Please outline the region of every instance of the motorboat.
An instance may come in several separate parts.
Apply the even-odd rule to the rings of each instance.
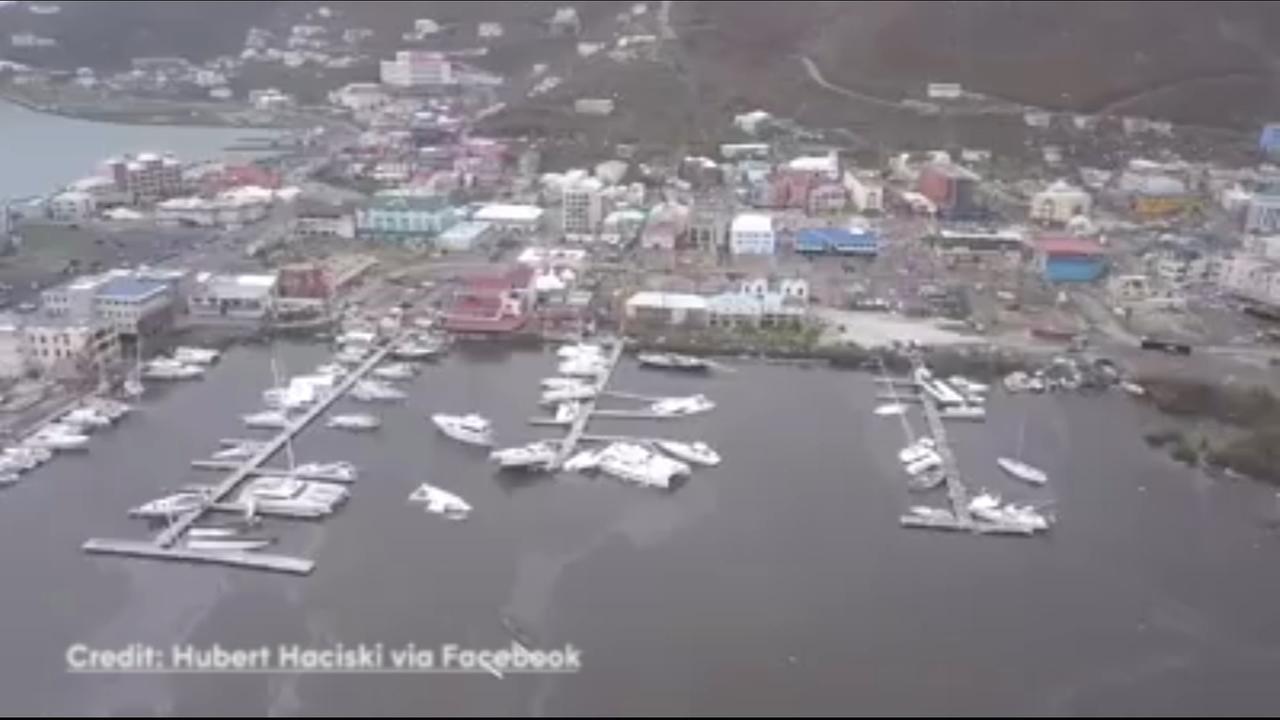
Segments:
[[[571,345],[565,345],[558,348],[556,352],[558,358],[563,360],[584,359],[589,359],[594,358],[604,360],[604,348],[599,345],[587,343],[578,343]]]
[[[86,401],[85,405],[112,421],[117,421],[133,410],[132,406],[127,403],[104,397],[94,397]]]
[[[348,346],[339,351],[333,358],[333,362],[343,365],[356,365],[364,361],[368,353],[367,349],[352,346]]]
[[[540,403],[546,405],[580,401],[594,398],[598,393],[597,389],[590,385],[583,383],[576,385],[571,385],[544,391],[540,399]]]
[[[689,466],[683,462],[660,455],[641,446],[628,443],[615,443],[604,450],[601,455],[600,470],[619,479],[649,487],[669,488],[673,479],[678,476],[687,476],[691,472]]]
[[[249,414],[243,415],[242,420],[247,427],[259,429],[283,429],[287,427],[291,421],[286,411],[273,409]]]
[[[9,487],[16,484],[20,481],[20,477],[17,473],[11,472],[0,472],[0,488]]]
[[[339,346],[367,346],[371,345],[377,341],[377,333],[372,330],[350,330],[339,335],[335,340]]]
[[[330,417],[326,423],[326,427],[338,429],[361,431],[374,430],[381,426],[380,420],[375,416],[367,414],[343,414]]]
[[[426,512],[440,514],[451,520],[463,520],[470,514],[472,507],[459,496],[435,486],[423,483],[410,494],[409,501],[424,503]]]
[[[998,466],[1011,476],[1033,485],[1044,485],[1048,479],[1047,474],[1042,470],[1019,460],[1008,457],[999,457],[997,461]]]
[[[985,408],[981,405],[962,404],[952,406],[944,407],[939,410],[939,415],[942,419],[951,420],[964,420],[983,421],[986,417],[986,413]]]
[[[716,406],[706,395],[698,394],[693,396],[673,398],[667,398],[654,402],[650,407],[652,412],[661,416],[679,416],[690,415],[709,411]]]
[[[905,470],[907,474],[913,477],[917,476],[929,470],[932,470],[941,466],[943,462],[942,456],[933,450],[926,450],[923,454],[905,465]]]
[[[926,520],[938,522],[952,522],[956,519],[951,511],[944,509],[917,505],[908,509],[911,514]]]
[[[1033,507],[1008,504],[1003,509],[1007,520],[1028,527],[1033,530],[1043,531],[1049,529],[1050,519],[1035,511]]]
[[[147,364],[142,371],[142,377],[147,379],[166,380],[184,380],[202,377],[205,371],[203,367],[180,362],[169,358],[156,358]]]
[[[576,472],[583,472],[598,469],[601,458],[601,449],[588,449],[580,451],[564,462],[563,467],[566,471]]]
[[[1003,380],[1003,385],[1006,391],[1010,393],[1015,393],[1025,391],[1029,389],[1030,377],[1028,374],[1022,371],[1015,371],[1007,375]]]
[[[933,438],[925,436],[919,439],[913,443],[901,449],[898,456],[900,461],[904,464],[909,464],[922,457],[929,452],[933,451],[936,444]]]
[[[290,477],[262,477],[251,480],[239,495],[240,502],[252,511],[263,511],[306,516],[317,516],[331,513],[350,496],[346,488],[320,482],[305,481]]]
[[[442,414],[437,413],[430,416],[432,423],[443,433],[447,436],[464,443],[480,446],[490,446],[494,442],[492,425],[489,420],[477,414],[458,415]]]
[[[1001,499],[993,493],[984,492],[970,499],[968,507],[971,514],[984,521],[996,524],[1013,526],[1032,531],[1049,529],[1049,521],[1030,507],[1011,504],[1003,505]]]
[[[0,455],[0,462],[10,469],[16,469],[20,471],[29,471],[50,460],[53,455],[52,451],[42,447],[18,446],[5,449]]]
[[[408,397],[406,393],[380,381],[372,380],[360,380],[350,391],[350,398],[363,402],[394,401],[402,400]]]
[[[60,418],[60,423],[81,428],[90,431],[95,428],[112,426],[112,419],[94,408],[85,406],[71,410]]]
[[[80,433],[78,428],[55,423],[42,428],[24,440],[22,444],[31,447],[38,447],[50,450],[63,451],[87,449],[90,438],[86,435]]]
[[[372,371],[372,375],[377,378],[384,380],[410,380],[416,377],[416,372],[413,365],[405,363],[393,363],[376,368]]]
[[[400,360],[425,360],[435,358],[441,355],[446,350],[446,344],[444,340],[433,336],[412,337],[402,341],[395,346],[390,353],[393,358]]]
[[[547,469],[554,463],[557,456],[558,449],[554,443],[547,441],[536,441],[525,445],[497,450],[490,453],[490,460],[498,464],[503,468],[510,469],[522,468],[527,469]]]
[[[221,353],[215,349],[187,346],[179,346],[173,350],[173,359],[182,363],[200,365],[208,365],[217,361]]]
[[[324,463],[306,463],[293,468],[293,473],[296,477],[306,480],[345,482],[353,482],[358,479],[358,469],[354,464],[343,461]]]
[[[549,377],[541,380],[540,384],[543,390],[553,390],[585,386],[590,384],[581,378],[571,377]]]
[[[243,552],[257,550],[270,546],[275,540],[271,538],[188,538],[185,543],[186,548],[190,550],[213,552]]]
[[[153,500],[131,509],[128,513],[130,517],[158,519],[167,519],[200,509],[209,503],[210,499],[208,493],[190,491],[170,495]]]
[[[575,401],[562,402],[557,406],[554,418],[555,422],[567,425],[571,425],[581,416],[583,409],[581,405]]]
[[[889,403],[878,406],[874,409],[874,413],[878,416],[898,416],[903,415],[906,411],[906,406],[900,403]]]
[[[692,356],[673,353],[641,353],[636,356],[642,367],[683,371],[690,372],[703,372],[711,369],[711,364],[704,359]]]
[[[602,358],[593,358],[575,358],[563,361],[557,366],[557,371],[560,375],[576,377],[596,378],[608,371],[607,362]]]
[[[247,459],[260,452],[266,443],[254,441],[252,442],[245,442],[218,450],[210,458],[214,460],[226,461]]]
[[[969,512],[980,519],[990,522],[1003,522],[1004,514],[1000,510],[1001,500],[998,496],[988,492],[983,492],[971,498],[968,504]]]
[[[721,463],[721,456],[706,443],[701,441],[689,442],[684,442],[672,440],[660,440],[656,442],[657,447],[678,459],[703,466],[715,466]]]

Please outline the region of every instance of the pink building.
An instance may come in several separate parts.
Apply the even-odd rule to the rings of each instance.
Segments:
[[[838,183],[828,182],[812,187],[808,195],[807,210],[810,215],[838,213],[844,210],[847,202],[847,195],[844,187]]]

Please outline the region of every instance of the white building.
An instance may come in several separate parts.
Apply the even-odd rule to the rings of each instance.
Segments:
[[[2,316],[0,320],[0,378],[9,379],[17,378],[23,375],[28,367],[22,328],[16,319],[12,316]]]
[[[1032,219],[1050,223],[1064,224],[1079,215],[1088,216],[1091,210],[1092,198],[1086,191],[1062,181],[1056,181],[1031,199],[1030,215]]]
[[[612,114],[615,109],[615,100],[608,98],[577,98],[574,103],[574,111],[578,114],[604,116]]]
[[[240,187],[225,191],[212,199],[193,197],[175,198],[161,202],[156,206],[155,217],[161,222],[207,227],[235,228],[261,220],[268,215],[275,196],[270,190],[252,187]]]
[[[91,217],[96,209],[96,203],[94,197],[88,193],[80,191],[66,191],[51,198],[48,203],[47,208],[51,219],[58,222],[76,223]]]
[[[695,294],[649,291],[643,291],[635,294],[626,301],[623,314],[628,322],[669,325],[701,325],[707,322],[709,302],[707,298]]]
[[[68,378],[91,376],[100,372],[106,367],[119,361],[121,356],[118,334],[108,325],[91,321],[87,322],[65,317],[34,316],[28,319],[22,328],[24,353],[28,363],[49,377]]]
[[[1270,234],[1280,232],[1280,194],[1257,193],[1249,200],[1246,211],[1244,228],[1247,233]]]
[[[834,150],[824,155],[816,156],[803,156],[795,158],[787,163],[788,170],[795,172],[813,173],[826,179],[835,181],[840,179],[840,165],[838,155]]]
[[[355,113],[364,113],[379,109],[389,104],[391,97],[381,86],[375,83],[351,83],[329,93],[329,99],[331,103],[350,110]]]
[[[585,177],[567,181],[562,188],[562,229],[565,235],[594,236],[604,216],[603,200],[602,196],[603,184],[595,178]]]
[[[464,221],[452,226],[436,237],[435,244],[439,249],[455,252],[466,252],[489,241],[495,235],[495,227],[490,223],[478,221]]]
[[[482,207],[473,214],[472,219],[489,223],[496,228],[507,231],[526,233],[535,231],[541,227],[544,212],[542,208],[532,205],[498,204],[490,204]]]
[[[843,184],[853,207],[857,212],[884,212],[884,187],[880,183],[865,177],[861,177],[850,171],[845,171],[843,178]]]
[[[771,326],[800,325],[806,317],[809,298],[809,287],[807,281],[798,278],[786,279],[772,283],[767,278],[753,278],[742,282],[737,289],[708,298],[709,324],[716,327]]]
[[[291,107],[294,103],[292,96],[286,94],[275,88],[249,90],[248,99],[252,107],[261,110],[273,110]]]
[[[231,320],[259,321],[269,317],[275,305],[278,279],[276,275],[214,275],[210,273],[201,273],[197,278],[189,302],[190,314],[195,317],[215,318]]]
[[[735,255],[746,255],[750,254],[771,255],[775,253],[776,239],[773,227],[773,219],[770,215],[758,213],[741,213],[735,217],[730,227],[730,252]]]
[[[402,50],[397,52],[395,59],[380,62],[380,79],[383,84],[395,87],[425,87],[453,85],[455,81],[453,63],[441,53],[416,50]]]
[[[1274,308],[1280,308],[1280,264],[1267,259],[1250,256],[1238,256],[1225,264],[1221,275],[1220,284],[1223,290],[1235,296]]]

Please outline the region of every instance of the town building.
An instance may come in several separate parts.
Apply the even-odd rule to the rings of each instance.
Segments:
[[[709,321],[709,301],[702,296],[694,294],[652,291],[643,291],[633,294],[624,304],[624,322],[628,327],[637,326],[655,327],[676,326],[706,326]]]
[[[689,243],[693,248],[708,254],[719,252],[727,247],[732,214],[730,200],[726,195],[705,191],[694,196],[691,212],[690,222]]]
[[[179,195],[184,191],[181,166],[176,159],[169,155],[161,156],[154,153],[141,153],[135,157],[109,160],[107,166],[110,176],[118,188],[128,194],[132,203],[147,203]]]
[[[47,206],[50,219],[57,222],[76,223],[91,218],[96,209],[96,202],[93,196],[85,192],[71,190],[57,194],[50,199]]]
[[[833,253],[840,254],[872,256],[878,254],[880,245],[878,234],[868,227],[857,227],[845,228],[810,228],[800,230],[795,239],[795,250],[800,253],[817,254]]]
[[[574,101],[574,112],[578,114],[585,115],[605,116],[610,115],[615,111],[615,101],[610,98],[579,98]]]
[[[595,178],[585,177],[567,181],[562,188],[562,229],[566,237],[573,236],[593,238],[604,215],[603,184]]]
[[[22,339],[27,362],[47,377],[66,379],[89,377],[100,373],[121,359],[119,336],[110,325],[93,321],[85,321],[70,317],[54,317],[38,315],[27,318],[22,327]]]
[[[442,313],[441,324],[445,330],[457,334],[483,336],[505,335],[521,330],[529,320],[533,295],[534,268],[521,264],[507,271],[480,273],[464,278],[461,287],[455,291]]]
[[[557,7],[549,23],[550,33],[556,36],[577,36],[581,31],[581,23],[576,9],[572,6]]]
[[[227,190],[210,199],[198,197],[178,197],[159,202],[155,208],[155,219],[160,222],[190,226],[207,227],[236,228],[262,220],[268,215],[274,200],[274,194],[265,188],[246,187]]]
[[[379,193],[372,198],[366,206],[356,211],[355,226],[357,235],[369,239],[389,241],[412,246],[423,247],[429,240],[458,222],[458,214],[444,197],[436,195],[416,195],[404,193]]]
[[[402,50],[397,52],[394,60],[385,60],[380,62],[380,80],[385,85],[402,88],[438,88],[455,84],[454,69],[453,62],[442,53],[419,50]]]
[[[74,181],[67,186],[68,191],[88,194],[92,198],[95,211],[107,208],[125,205],[131,203],[131,196],[116,185],[112,178],[100,176],[90,176]]]
[[[480,207],[472,216],[473,220],[489,223],[497,229],[502,231],[526,234],[534,232],[542,228],[544,209],[534,205],[490,204]]]
[[[200,273],[195,280],[195,284],[188,301],[190,315],[194,318],[201,318],[234,321],[260,322],[270,317],[276,303],[278,280],[278,275],[217,275],[210,273]]]
[[[799,278],[772,280],[765,278],[752,278],[741,282],[736,289],[707,298],[709,324],[714,327],[771,327],[800,326],[807,316],[809,297],[809,286],[807,281]]]
[[[1249,199],[1245,211],[1244,230],[1248,233],[1265,234],[1280,233],[1280,191],[1269,189],[1256,191]]]
[[[1089,216],[1092,204],[1092,198],[1087,192],[1064,181],[1056,181],[1031,199],[1030,217],[1041,222],[1059,225],[1064,225],[1077,216]]]
[[[352,208],[345,206],[313,201],[304,201],[297,204],[295,213],[294,234],[301,238],[325,238],[349,240],[355,238],[355,215]]]
[[[351,111],[356,114],[362,114],[372,112],[388,105],[392,99],[390,94],[385,91],[382,86],[376,83],[351,83],[329,93],[328,98],[331,103]]]
[[[646,216],[643,211],[632,209],[621,209],[609,213],[602,221],[599,234],[600,243],[616,246],[628,246],[639,237],[641,230],[645,225]]]
[[[437,237],[435,243],[437,248],[452,252],[466,252],[484,246],[492,241],[497,234],[496,228],[490,223],[472,220],[460,222],[448,228]]]
[[[172,326],[175,313],[175,290],[171,283],[160,280],[118,275],[109,279],[97,288],[95,300],[95,314],[98,322],[109,326],[121,335],[140,336],[155,335]]]
[[[1116,191],[1121,197],[1126,198],[1130,209],[1138,218],[1145,220],[1154,220],[1181,214],[1195,207],[1196,201],[1186,182],[1171,171],[1155,164],[1132,161],[1129,168],[1121,174],[1116,184]]]
[[[773,226],[773,219],[770,215],[758,213],[741,213],[734,218],[730,227],[729,249],[732,255],[772,255],[775,251],[776,239]]]
[[[293,106],[295,102],[293,97],[275,88],[249,90],[248,99],[251,106],[259,110],[275,110],[288,108]]]
[[[882,184],[870,178],[862,177],[851,171],[845,171],[842,181],[848,195],[851,206],[856,211],[862,213],[879,213],[884,211],[884,188]]]
[[[842,184],[835,182],[826,182],[814,186],[809,190],[807,201],[807,210],[810,215],[828,215],[843,212],[848,202],[846,190]]]
[[[1089,239],[1066,235],[1044,235],[1036,239],[1036,250],[1038,266],[1047,281],[1054,282],[1088,282],[1098,279],[1106,271],[1106,257],[1105,252],[1099,243]]]
[[[674,250],[682,242],[688,231],[690,211],[688,207],[674,203],[663,202],[651,209],[645,222],[640,238],[640,246],[645,249]]]
[[[966,168],[949,163],[940,163],[934,162],[921,169],[917,187],[918,191],[932,202],[941,216],[951,218],[964,218],[971,217],[981,212],[978,196],[979,176]]]
[[[1141,303],[1148,299],[1152,294],[1153,290],[1151,280],[1146,274],[1125,274],[1110,277],[1107,284],[1109,296],[1113,303],[1119,305]]]
[[[956,261],[981,261],[985,259],[997,259],[1016,260],[1023,257],[1028,248],[1023,234],[1014,229],[994,230],[957,228],[943,228],[926,238],[926,242],[931,245],[937,254]]]

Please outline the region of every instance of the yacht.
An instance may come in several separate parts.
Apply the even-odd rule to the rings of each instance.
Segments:
[[[396,401],[405,399],[408,395],[402,391],[380,381],[372,380],[360,380],[350,391],[351,398],[363,402],[388,401]]]
[[[548,469],[557,457],[557,448],[554,443],[547,441],[536,441],[526,445],[496,450],[490,453],[490,460],[497,463],[503,468],[509,468]]]
[[[29,447],[34,447],[60,451],[87,449],[89,437],[79,432],[79,428],[53,423],[42,428],[24,440],[23,444]]]
[[[569,401],[558,404],[554,418],[555,422],[567,425],[571,425],[581,416],[583,409],[581,405],[575,401]]]
[[[247,459],[255,455],[264,447],[266,443],[255,441],[250,441],[236,444],[222,449],[215,452],[211,457],[214,460],[226,461]]]
[[[170,518],[200,509],[209,502],[209,497],[205,492],[193,492],[178,493],[153,500],[131,509],[128,514],[132,517],[162,519]]]
[[[604,359],[604,348],[598,345],[586,343],[579,343],[572,345],[567,345],[557,348],[557,357],[563,360],[586,359]]]
[[[257,550],[270,546],[275,540],[271,538],[232,538],[228,537],[214,538],[205,538],[193,537],[186,540],[185,545],[188,550],[215,552],[243,552]]]
[[[588,386],[587,382],[580,378],[568,377],[548,377],[541,380],[541,387],[545,390],[555,390]]]
[[[305,463],[294,468],[292,473],[300,479],[322,481],[329,480],[337,482],[353,482],[358,479],[358,469],[354,464],[343,461],[324,463]]]
[[[1042,470],[1019,460],[1007,457],[999,457],[997,461],[998,466],[1008,474],[1027,483],[1035,485],[1044,485],[1048,479],[1047,474]]]
[[[338,345],[343,346],[365,346],[372,345],[377,339],[377,333],[371,330],[350,330],[339,335],[335,340]]]
[[[326,427],[338,429],[364,431],[377,429],[380,425],[380,420],[375,416],[367,414],[341,414],[330,417],[326,423]]]
[[[333,358],[333,362],[343,365],[356,365],[364,361],[367,354],[367,350],[352,346],[348,346],[339,351]]]
[[[377,378],[384,380],[410,380],[414,378],[416,374],[414,366],[406,363],[393,363],[376,368],[372,371],[372,375]]]
[[[674,398],[666,398],[653,403],[650,407],[651,411],[660,416],[684,416],[709,411],[715,407],[714,403],[704,395],[699,394],[693,396]]]
[[[563,468],[568,471],[575,472],[583,472],[598,469],[601,459],[601,454],[602,450],[596,450],[588,449],[580,451],[564,462]]]
[[[721,463],[721,456],[705,442],[697,441],[691,443],[672,440],[660,440],[655,443],[663,451],[683,461],[705,466],[715,466]]]
[[[437,487],[424,483],[414,490],[409,497],[409,502],[424,502],[426,511],[442,515],[451,520],[465,520],[473,508],[459,496]]]
[[[903,464],[909,464],[919,459],[929,452],[933,451],[935,444],[933,438],[925,436],[900,450],[898,457]]]
[[[985,408],[981,405],[962,404],[953,406],[944,407],[939,410],[939,415],[942,419],[957,420],[969,420],[980,421],[985,420],[986,416]]]
[[[401,360],[423,360],[435,358],[442,354],[446,350],[445,342],[439,338],[429,336],[422,338],[410,338],[400,342],[391,352],[392,357]]]
[[[649,487],[669,488],[674,477],[690,475],[690,468],[685,463],[662,456],[641,446],[627,443],[615,443],[604,450],[601,456],[600,470],[619,479]]]
[[[272,409],[250,414],[243,415],[242,420],[247,427],[261,429],[283,429],[287,427],[291,421],[288,415],[285,411]]]
[[[597,391],[595,387],[585,384],[572,385],[544,391],[539,402],[545,405],[587,400],[596,397]]]
[[[1004,507],[1005,517],[1013,523],[1023,525],[1033,530],[1045,531],[1049,528],[1050,520],[1037,512],[1032,507],[1009,504]]]
[[[71,410],[60,418],[60,422],[69,426],[73,426],[91,432],[94,428],[107,427],[112,424],[112,419],[95,409],[87,406]]]
[[[261,477],[250,481],[239,495],[239,501],[253,512],[264,511],[303,516],[317,516],[331,514],[338,505],[345,501],[350,493],[344,488],[318,482],[305,481],[289,477]]]
[[[703,372],[712,368],[709,362],[701,358],[673,353],[640,353],[637,358],[641,366],[646,367],[694,372]]]
[[[443,433],[447,436],[464,443],[480,446],[491,446],[493,442],[493,430],[490,421],[480,415],[472,413],[465,415],[433,414],[430,418],[433,424]]]
[[[213,349],[188,346],[179,346],[173,350],[173,359],[182,363],[201,365],[208,365],[217,361],[220,356],[220,351]]]
[[[1002,501],[998,496],[988,492],[984,492],[972,498],[969,504],[969,511],[976,517],[985,521],[997,524],[1017,526],[1029,530],[1047,530],[1049,525],[1048,520],[1029,506],[1021,506],[1010,504],[1002,506]]]
[[[941,456],[933,450],[925,450],[924,453],[905,465],[905,470],[908,475],[915,477],[929,470],[932,470],[941,466],[943,461]]]
[[[18,446],[5,449],[0,455],[0,459],[6,466],[24,471],[30,470],[50,460],[53,455],[52,451],[43,447]]]
[[[241,531],[239,527],[231,526],[199,526],[197,527],[191,527],[187,532],[188,537],[197,538],[223,538],[234,537],[240,534]]]
[[[167,358],[158,358],[153,360],[145,366],[142,372],[142,377],[147,379],[168,380],[179,380],[200,378],[205,372],[203,367],[188,364]]]

